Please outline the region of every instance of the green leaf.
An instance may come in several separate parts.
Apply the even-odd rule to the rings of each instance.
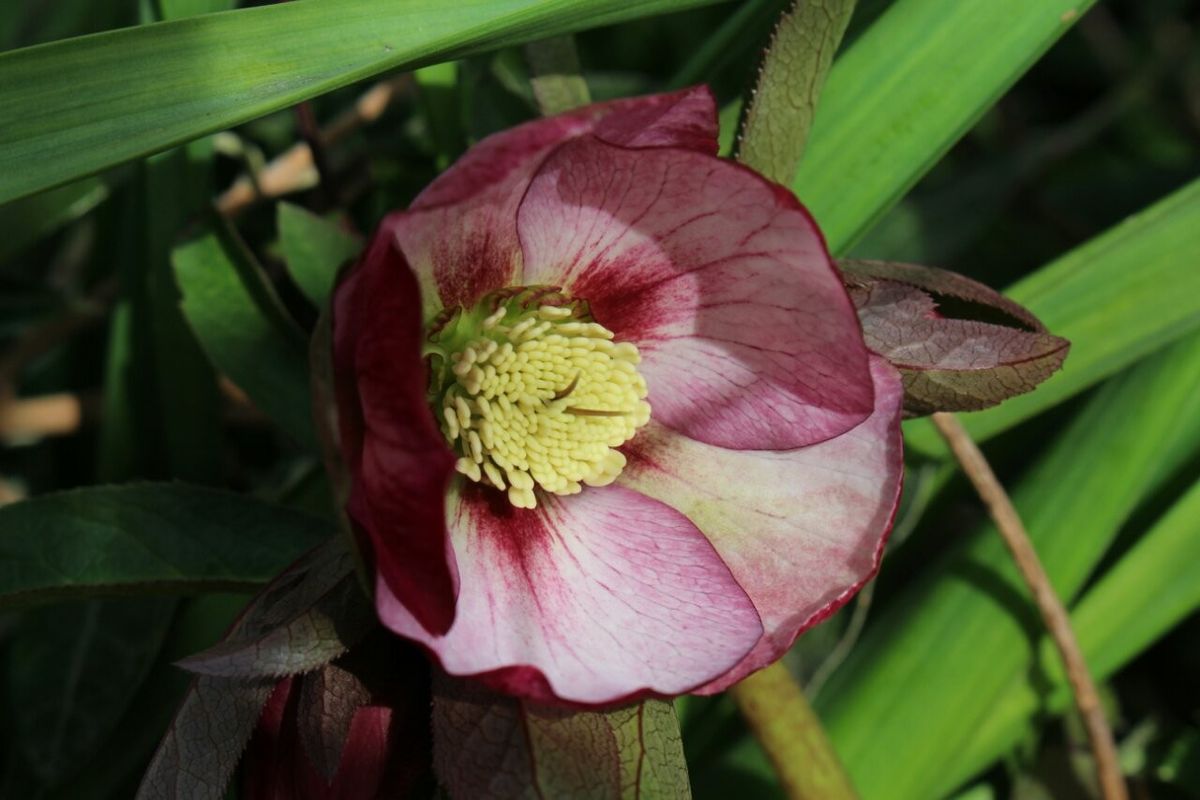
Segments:
[[[363,243],[361,237],[335,222],[322,218],[303,208],[286,202],[278,204],[278,228],[282,252],[290,275],[308,299],[319,309],[327,302],[339,268],[362,249]]]
[[[958,0],[896,0],[834,64],[824,89],[805,156],[791,185],[818,221],[833,253],[843,253],[948,150],[1095,0],[1009,0],[1005,2],[962,2]],[[947,77],[952,75],[953,91],[946,91]]]
[[[531,73],[531,85],[541,113],[548,116],[564,112],[591,103],[588,85],[581,73],[581,69],[573,38],[569,36],[561,36],[527,44],[525,50]]]
[[[299,443],[310,449],[316,448],[308,396],[307,344],[249,251],[229,225],[219,220],[205,234],[173,251],[176,278],[183,296],[183,312],[213,365],[237,384],[257,407]]]
[[[340,541],[332,540],[308,555],[278,578],[251,602],[245,613],[248,623],[213,647],[181,660],[180,667],[199,674],[234,678],[283,677],[312,670],[333,660],[344,653],[377,624],[374,610],[361,590],[353,573],[354,563],[349,553],[342,549]]]
[[[27,195],[258,117],[370,76],[593,27],[708,4],[714,0],[470,0],[454,3],[432,0],[381,3],[376,0],[341,0],[335,5],[319,0],[295,1],[142,26],[0,54],[0,163],[7,165],[0,177],[0,202]]]
[[[1195,534],[1200,515],[1200,482],[1196,483],[1083,597],[1072,612],[1072,624],[1092,674],[1100,681],[1110,676],[1200,607],[1200,581],[1196,580],[1195,565],[1200,562],[1200,537]],[[1036,673],[1018,675],[993,706],[991,715],[971,734],[966,753],[947,768],[944,778],[947,787],[982,768],[1012,747],[1035,714],[1050,712],[1061,713],[1073,703],[1067,681],[1051,642],[1042,640]]]
[[[1037,315],[1052,333],[1070,340],[1072,348],[1064,369],[1031,394],[1015,398],[996,408],[962,416],[963,423],[976,440],[985,440],[1051,407],[1200,326],[1200,272],[1194,255],[1200,251],[1200,181],[1196,181],[1017,283],[1005,294]],[[946,448],[927,421],[906,423],[906,443],[910,448],[928,454],[943,454]]]
[[[176,607],[173,600],[112,599],[38,609],[26,615],[8,653],[7,688],[13,736],[25,761],[45,788],[53,789],[71,777],[99,749],[116,726],[148,674],[163,643]]]
[[[607,711],[579,711],[541,706],[491,692],[476,683],[443,676],[435,678],[433,721],[435,771],[452,800],[497,796],[587,797],[599,800],[685,800],[691,797],[674,708],[665,701],[650,700]]]
[[[738,160],[770,178],[785,184],[792,182],[806,145],[823,85],[854,8],[856,0],[797,0],[779,20],[759,69],[757,84],[749,97],[739,137]]]
[[[1018,677],[1025,678],[1033,662],[1042,624],[995,530],[985,525],[909,585],[877,619],[817,701],[834,742],[864,797],[933,797],[946,790],[946,768],[967,754],[973,732],[987,721],[997,700]],[[1193,335],[1110,382],[1096,395],[1017,486],[1012,496],[1056,590],[1068,602],[1079,590],[1136,507],[1200,451],[1200,335]]]
[[[177,484],[142,484],[125,486],[93,487],[46,495],[0,508],[0,607],[51,601],[58,598],[139,591],[161,592],[255,588],[265,584],[296,557],[332,534],[327,522],[232,493]]]

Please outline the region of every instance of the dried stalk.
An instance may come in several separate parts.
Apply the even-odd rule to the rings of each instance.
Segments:
[[[261,199],[277,197],[312,187],[319,179],[312,149],[307,142],[299,142],[270,162],[254,179],[245,175],[237,179],[217,200],[217,206],[221,213],[233,217]],[[320,140],[326,147],[331,147],[359,128],[379,118],[391,103],[411,82],[410,76],[406,74],[377,84],[360,97],[353,107],[345,111],[320,132]]]
[[[1085,725],[1096,763],[1100,787],[1105,800],[1127,800],[1128,793],[1119,764],[1115,743],[1095,686],[1074,633],[1066,610],[1051,584],[1014,506],[980,450],[954,415],[942,412],[933,414],[932,420],[985,504],[1022,576],[1032,593],[1045,625],[1064,663],[1076,706]]]

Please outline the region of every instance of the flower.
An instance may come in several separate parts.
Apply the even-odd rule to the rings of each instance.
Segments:
[[[495,689],[544,702],[592,706],[649,696],[717,691],[777,659],[803,630],[832,613],[875,573],[897,501],[901,479],[900,382],[893,368],[866,350],[857,319],[816,225],[790,192],[742,166],[717,158],[715,105],[706,88],[600,104],[526,124],[482,140],[420,194],[407,211],[390,214],[335,292],[332,311],[334,371],[342,449],[352,479],[347,513],[375,560],[378,614],[388,628],[423,645],[449,674],[475,677]]]
[[[313,672],[280,680],[264,708],[246,754],[242,796],[247,800],[384,800],[412,796],[432,783],[429,765],[432,755],[428,736],[429,676],[419,651],[382,631],[371,636],[346,656]]]

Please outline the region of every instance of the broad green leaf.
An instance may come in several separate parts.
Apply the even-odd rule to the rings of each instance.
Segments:
[[[303,208],[286,202],[278,204],[278,228],[280,244],[289,274],[310,301],[318,308],[322,308],[327,301],[338,271],[345,261],[353,257],[362,249],[363,243],[360,237],[335,222],[322,218]]]
[[[649,700],[608,711],[578,711],[540,706],[495,693],[468,681],[443,676],[435,678],[433,715],[434,767],[451,800],[469,800],[480,797],[585,797],[597,800],[685,800],[691,796],[675,712],[668,702]]]
[[[1084,595],[1072,612],[1072,624],[1093,675],[1100,680],[1107,678],[1200,607],[1200,581],[1196,580],[1195,565],[1200,562],[1200,536],[1196,536],[1200,510],[1200,485],[1199,481]],[[1049,641],[1042,641],[1036,682],[1026,674],[1018,675],[994,705],[988,718],[972,733],[966,754],[948,766],[942,780],[948,788],[987,765],[1013,746],[1028,723],[1039,713],[1064,711],[1071,706],[1071,695],[1060,663]]]
[[[299,443],[309,449],[316,449],[308,397],[307,344],[250,252],[230,226],[220,221],[198,238],[174,250],[173,257],[176,278],[183,296],[182,305],[184,314],[213,365],[236,383],[262,412]]]
[[[573,38],[569,36],[561,36],[527,44],[525,50],[530,67],[532,88],[542,114],[548,116],[586,105],[591,102],[588,86],[582,75],[578,56]]]
[[[59,598],[140,591],[162,592],[258,588],[301,554],[333,533],[327,524],[310,516],[269,505],[238,494],[178,484],[140,484],[93,487],[46,495],[0,508],[0,607],[46,602]]]
[[[1050,45],[1070,27],[1095,0],[895,0],[834,64],[823,92],[807,149],[792,187],[817,219],[833,253],[842,253],[948,150]]]
[[[805,0],[794,3],[780,18],[761,62],[755,87],[749,96],[739,137],[737,159],[770,178],[785,184],[791,184],[804,152],[822,88],[855,6],[855,0]]]
[[[1200,327],[1200,271],[1195,254],[1200,253],[1200,181],[1196,181],[1014,285],[1006,294],[1038,316],[1051,333],[1071,341],[1071,352],[1063,369],[1031,394],[1015,398],[994,409],[963,415],[962,421],[974,438],[984,440],[1074,395],[1172,341]],[[927,421],[916,421],[906,424],[906,442],[910,448],[928,454],[944,454],[945,446]]]
[[[26,614],[8,652],[7,689],[12,734],[27,765],[45,789],[54,789],[73,776],[100,747],[115,728],[149,672],[161,648],[174,613],[175,601],[160,597],[150,603],[143,599],[108,599],[39,609]]]
[[[993,713],[993,707],[1017,676],[1026,676],[1035,657],[1033,645],[1042,630],[1038,616],[996,532],[985,525],[911,583],[877,619],[817,701],[832,737],[864,798],[935,797],[948,767],[966,754],[972,733]],[[1012,495],[1057,592],[1068,602],[1078,591],[1134,509],[1180,467],[1200,452],[1200,335],[1193,335],[1111,381],[1095,396],[1016,487]]]
[[[179,666],[198,674],[235,678],[282,677],[310,671],[327,663],[343,654],[376,624],[375,612],[353,576],[354,562],[338,541],[332,540],[305,557],[273,582],[251,602],[246,611],[247,623],[213,647],[182,660]]]
[[[127,29],[0,54],[0,164],[0,202],[30,194],[246,121],[371,76],[593,27],[708,4],[714,0],[493,0],[380,2],[376,0],[298,0]]]

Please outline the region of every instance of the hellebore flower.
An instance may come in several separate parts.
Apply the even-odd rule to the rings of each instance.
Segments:
[[[900,385],[894,369],[867,351],[855,313],[814,222],[789,191],[739,165],[717,158],[715,105],[706,88],[600,104],[520,126],[484,139],[421,193],[407,211],[390,214],[336,291],[333,304],[334,371],[343,451],[352,480],[347,510],[361,538],[370,545],[377,574],[377,610],[385,626],[423,645],[449,674],[476,677],[496,689],[544,702],[597,705],[645,696],[717,691],[779,658],[801,631],[833,613],[875,572],[897,500],[901,476]]]
[[[242,796],[248,800],[385,800],[416,795],[418,789],[432,785],[428,729],[429,673],[419,652],[382,631],[342,658],[313,672],[282,679],[276,686],[264,708],[246,754]]]

